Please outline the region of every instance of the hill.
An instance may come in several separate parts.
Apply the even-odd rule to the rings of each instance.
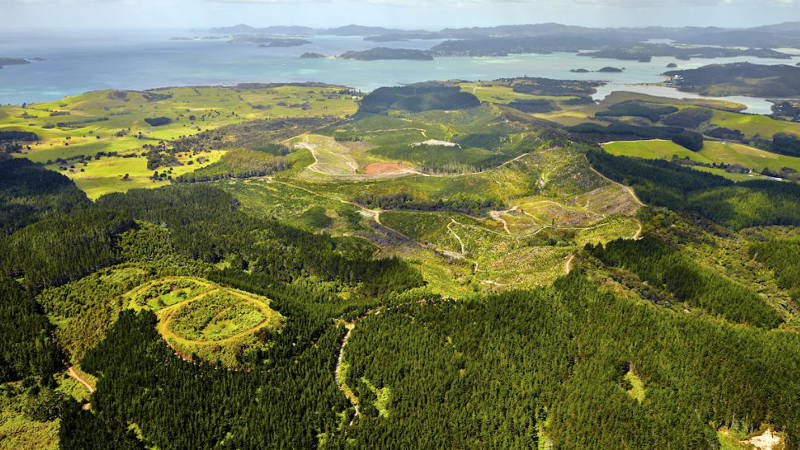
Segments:
[[[791,97],[800,95],[800,67],[785,65],[770,66],[747,63],[731,63],[733,64],[713,65],[705,66],[697,69],[670,71],[664,74],[670,78],[671,83],[682,90],[718,96],[745,95],[763,97],[775,97],[780,98]]]

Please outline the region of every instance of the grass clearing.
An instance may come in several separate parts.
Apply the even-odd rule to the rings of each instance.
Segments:
[[[785,167],[795,171],[800,171],[800,158],[777,154],[741,144],[713,141],[705,141],[703,149],[697,152],[693,152],[670,141],[660,140],[650,140],[648,141],[636,141],[616,142],[604,144],[603,148],[608,152],[617,156],[626,156],[650,159],[658,159],[671,160],[675,158],[687,159],[704,164],[721,164],[741,166],[757,173],[750,174],[728,173],[723,169],[697,166],[693,168],[724,176],[735,181],[740,181],[760,177],[759,172],[765,168],[775,172],[781,172]]]
[[[646,393],[646,389],[643,381],[634,371],[629,369],[629,371],[625,374],[623,378],[630,386],[625,392],[632,398],[636,400],[640,403],[644,401]]]
[[[751,138],[758,136],[770,140],[775,133],[785,133],[800,136],[800,123],[783,121],[777,120],[767,116],[743,114],[716,110],[711,122],[715,125],[722,127],[739,130],[744,133],[746,137]]]
[[[377,388],[366,377],[361,377],[360,381],[364,383],[371,392],[376,395],[377,398],[374,403],[375,408],[377,409],[380,417],[389,417],[392,397],[391,389],[389,387]]]
[[[264,348],[270,344],[264,337],[264,332],[274,332],[279,329],[285,319],[277,312],[269,308],[269,300],[256,295],[220,286],[209,281],[193,277],[167,277],[150,282],[136,288],[125,295],[131,308],[138,309],[146,308],[155,311],[159,321],[157,329],[168,344],[185,359],[199,359],[229,368],[239,368],[237,357],[240,353]]]
[[[557,101],[575,98],[574,96],[553,96],[535,95],[517,92],[507,85],[499,85],[492,82],[469,82],[460,84],[461,90],[467,92],[474,94],[480,101],[485,102],[506,104],[518,100],[529,100],[536,99]]]

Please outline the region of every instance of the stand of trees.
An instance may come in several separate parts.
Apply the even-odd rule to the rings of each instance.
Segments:
[[[763,242],[757,243],[752,245],[749,251],[751,255],[757,260],[765,264],[774,271],[777,277],[779,287],[788,290],[791,296],[795,301],[800,300],[800,242],[792,241],[772,240],[774,241]]]
[[[13,280],[5,277],[0,277],[0,323],[4,324],[0,329],[0,382],[18,380],[29,376],[46,377],[60,369],[62,356],[52,337],[52,326],[33,297],[23,290],[21,286]]]
[[[10,233],[38,220],[62,213],[66,213],[75,208],[87,207],[90,202],[84,193],[78,189],[72,181],[65,176],[23,158],[11,158],[0,155],[0,234]]]
[[[640,240],[617,239],[605,245],[599,244],[595,246],[587,244],[587,250],[606,264],[613,266],[626,268],[650,284],[664,288],[678,299],[734,322],[739,322],[767,328],[777,327],[782,321],[780,314],[768,305],[754,292],[694,263],[690,258],[655,238],[647,236]]]
[[[587,154],[590,163],[599,171],[613,180],[632,187],[645,203],[666,207],[673,210],[694,212],[723,225],[736,229],[764,225],[800,225],[800,186],[792,183],[782,183],[765,180],[758,180],[735,183],[722,177],[686,168],[666,161],[614,156],[604,152],[592,151]]]

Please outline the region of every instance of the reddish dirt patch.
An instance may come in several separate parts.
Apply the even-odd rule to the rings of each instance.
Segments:
[[[414,169],[412,167],[405,165],[394,163],[372,163],[365,168],[365,173],[369,175],[388,174],[403,173]]]

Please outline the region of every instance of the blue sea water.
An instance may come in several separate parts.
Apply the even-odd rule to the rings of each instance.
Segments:
[[[437,58],[433,61],[361,61],[330,59],[300,59],[303,52],[337,55],[349,50],[363,50],[378,46],[405,48],[428,49],[439,41],[415,41],[380,43],[364,41],[361,37],[319,36],[308,38],[312,44],[287,48],[264,48],[251,44],[230,42],[226,39],[170,40],[170,37],[207,37],[207,31],[161,30],[155,31],[22,33],[0,33],[0,57],[43,58],[28,65],[7,66],[0,70],[0,104],[15,104],[57,100],[63,97],[100,89],[145,89],[171,86],[232,84],[242,82],[292,82],[315,81],[344,85],[368,91],[378,87],[431,80],[489,80],[503,77],[532,76],[561,79],[588,79],[606,81],[610,84],[597,95],[601,98],[611,90],[631,90],[675,97],[695,97],[695,95],[641,84],[659,82],[668,63],[675,62],[682,68],[692,68],[714,63],[749,61],[764,64],[794,64],[800,61],[800,55],[791,61],[751,58],[699,59],[680,61],[669,58],[655,58],[649,63],[590,58],[568,53],[517,55],[505,57]],[[741,98],[734,99],[749,106],[749,113],[768,113],[771,105],[763,99]],[[595,70],[606,66],[625,67],[624,73],[571,73],[570,69],[583,68]]]

